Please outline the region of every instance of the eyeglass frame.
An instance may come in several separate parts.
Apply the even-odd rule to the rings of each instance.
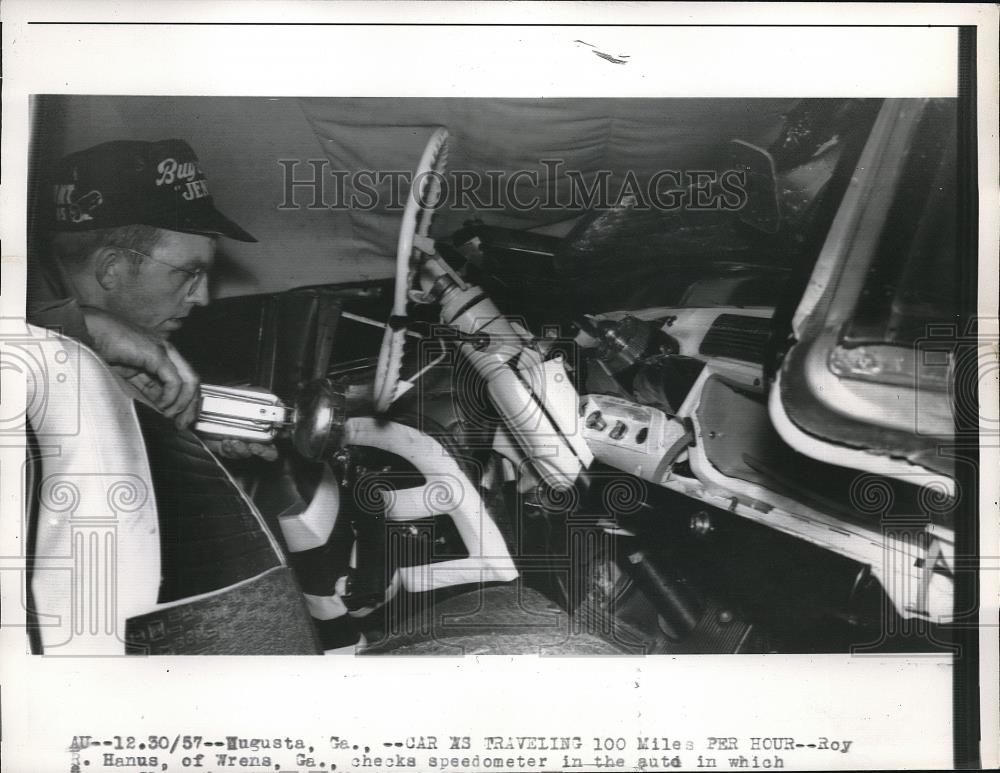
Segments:
[[[169,267],[187,274],[189,278],[186,281],[190,283],[186,291],[186,298],[194,298],[201,285],[203,280],[207,281],[208,274],[208,270],[204,268],[199,268],[194,270],[181,267],[155,257],[146,253],[129,248],[116,245],[115,249],[121,249],[149,259],[155,262]]]

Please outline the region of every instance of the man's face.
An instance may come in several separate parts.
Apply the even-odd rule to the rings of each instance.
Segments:
[[[150,332],[166,337],[175,330],[179,329],[194,306],[203,306],[209,303],[208,273],[213,265],[216,246],[214,237],[171,231],[163,231],[161,241],[147,253],[149,257],[142,258],[137,270],[128,269],[120,271],[120,280],[107,297],[108,309]]]

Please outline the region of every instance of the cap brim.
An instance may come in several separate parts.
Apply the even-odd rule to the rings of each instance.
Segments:
[[[192,230],[221,236],[243,242],[255,243],[259,241],[247,231],[213,207],[204,218],[199,218],[199,222],[193,225]]]
[[[243,242],[258,242],[255,237],[224,215],[212,205],[194,213],[190,213],[185,217],[177,217],[177,212],[165,213],[161,216],[155,216],[143,218],[145,224],[169,230],[214,236],[221,236]]]

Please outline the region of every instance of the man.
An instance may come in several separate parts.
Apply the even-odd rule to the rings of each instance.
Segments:
[[[179,426],[190,424],[196,410],[197,376],[165,338],[195,304],[207,302],[207,289],[197,288],[193,298],[186,291],[194,282],[182,270],[203,273],[213,264],[216,236],[224,234],[249,242],[255,239],[216,211],[192,149],[180,140],[153,143],[112,141],[66,157],[56,166],[49,186],[51,207],[46,225],[52,237],[44,259],[37,260],[29,277],[28,314],[31,323],[57,328],[93,347],[108,363],[126,369],[127,376],[143,375],[135,381],[167,415],[177,417]],[[178,268],[157,264],[165,251],[172,252]],[[157,296],[150,309],[141,308],[153,295]],[[187,182],[198,184],[187,193]]]
[[[41,628],[42,647],[116,652],[122,644],[127,652],[272,653],[316,652],[316,641],[301,596],[277,543],[257,511],[201,439],[187,430],[198,410],[198,377],[168,340],[194,308],[209,303],[208,280],[220,236],[252,242],[254,238],[216,209],[197,156],[186,142],[172,139],[157,142],[111,141],[67,156],[56,165],[50,188],[50,259],[36,264],[29,280],[29,323],[55,329],[86,344],[137,392],[117,383],[105,367],[86,360],[64,383],[50,385],[55,398],[73,381],[64,403],[84,394],[82,432],[59,434],[60,454],[39,454],[34,539],[39,560],[75,551],[76,514],[97,519],[114,510],[117,545],[112,573],[119,588],[141,590],[112,610],[116,635],[96,645]],[[54,619],[77,615],[62,578],[38,571],[31,584],[36,612]],[[147,479],[153,490],[148,509],[116,510],[122,503],[113,486]],[[82,496],[71,513],[45,494],[47,481],[67,479]],[[212,450],[235,457],[278,455],[271,446],[217,441]]]
[[[167,340],[194,308],[209,303],[209,277],[219,236],[254,243],[255,238],[216,209],[205,176],[191,147],[181,139],[156,142],[113,141],[67,156],[58,164],[51,183],[50,258],[29,276],[28,320],[43,327],[56,328],[92,347],[181,428],[191,425],[197,412],[198,376]],[[253,454],[272,459],[277,455],[272,447],[229,440],[210,444],[225,456],[240,458]]]

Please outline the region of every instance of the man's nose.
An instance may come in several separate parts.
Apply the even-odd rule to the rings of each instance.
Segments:
[[[210,301],[210,297],[209,282],[207,276],[202,276],[198,281],[192,295],[189,296],[189,301],[192,305],[201,306],[207,306]]]

